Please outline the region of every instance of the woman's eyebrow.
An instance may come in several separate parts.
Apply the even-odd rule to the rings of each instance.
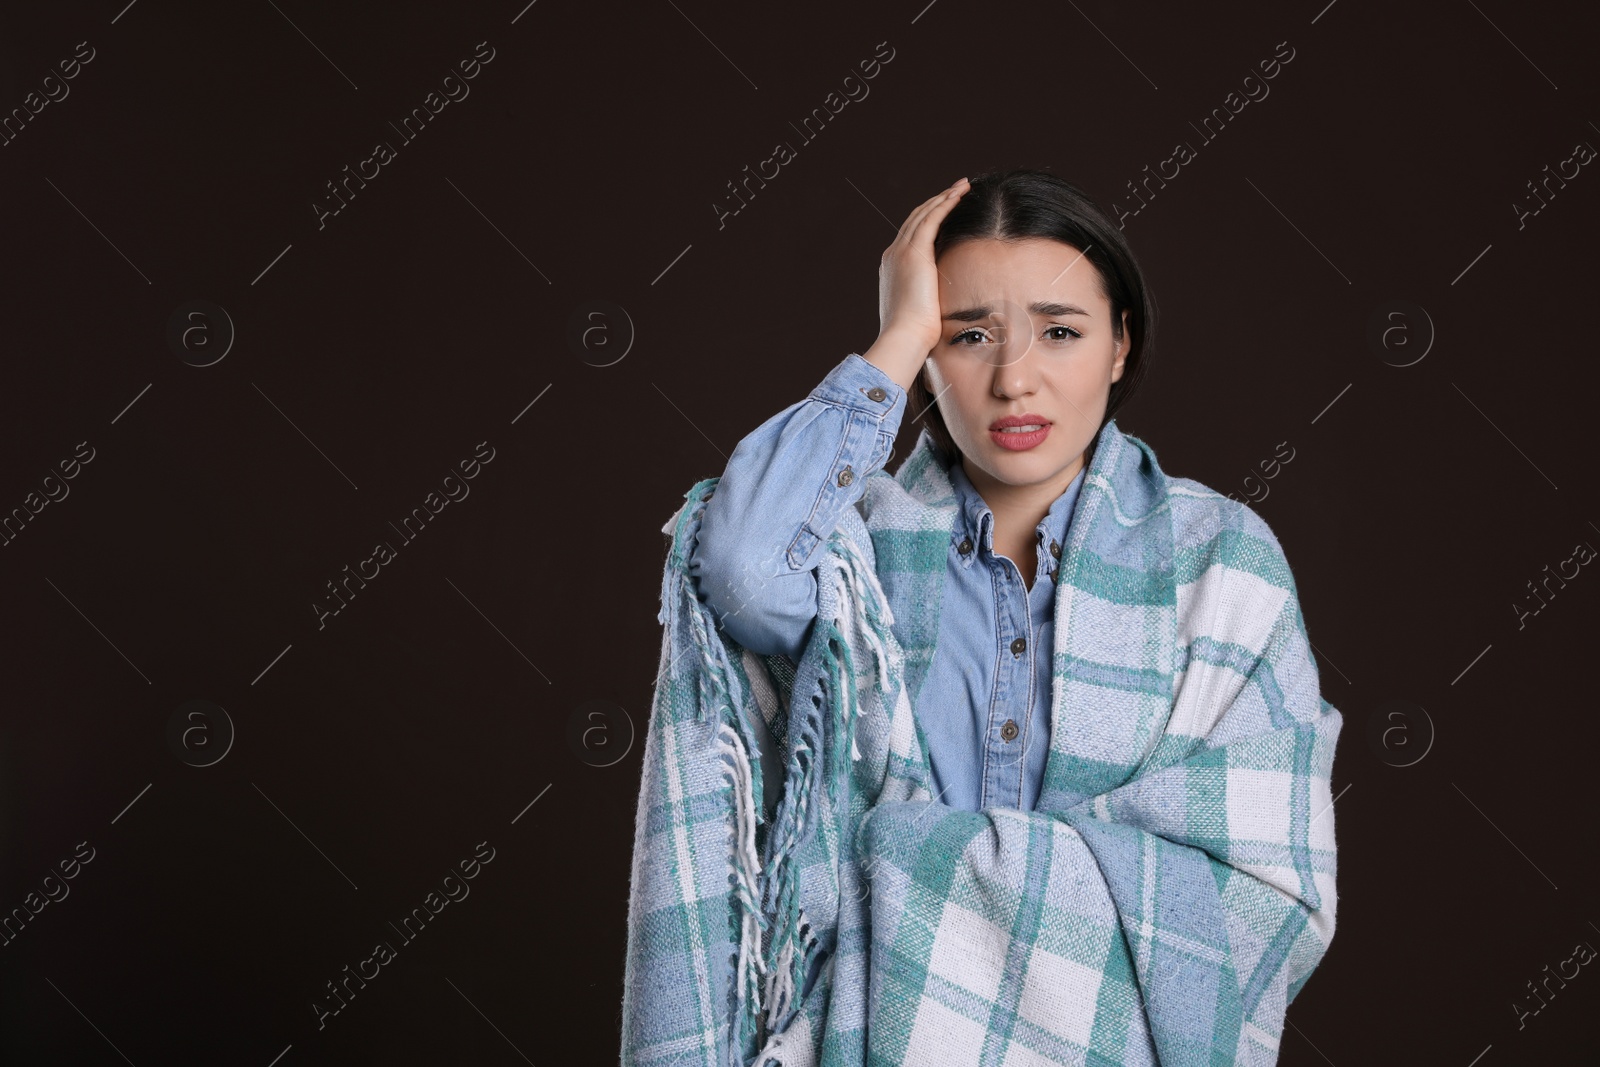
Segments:
[[[1086,316],[1090,314],[1077,306],[1056,301],[1035,301],[1029,305],[1028,310],[1034,314],[1048,316],[1064,316],[1073,315]],[[980,305],[975,307],[952,312],[943,317],[945,321],[955,321],[970,322],[989,317],[992,310],[989,305]]]

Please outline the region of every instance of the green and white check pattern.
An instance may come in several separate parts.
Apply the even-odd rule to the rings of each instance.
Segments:
[[[818,569],[818,621],[799,665],[747,651],[718,631],[686,567],[712,478],[694,485],[672,521],[659,620],[666,626],[637,812],[623,1010],[623,1065],[1170,1065],[1275,1064],[1287,1006],[1325,954],[1335,929],[1335,852],[1330,772],[1342,715],[1322,698],[1292,575],[1276,537],[1255,511],[1192,480],[1164,475],[1151,448],[1110,421],[1098,434],[1061,563],[1056,605],[1050,753],[1037,809],[953,810],[931,794],[925,743],[912,710],[939,700],[920,691],[934,653],[956,496],[925,432],[896,475],[874,471],[856,508],[846,510]]]

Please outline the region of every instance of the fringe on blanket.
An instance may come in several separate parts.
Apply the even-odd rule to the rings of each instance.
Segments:
[[[749,700],[749,688],[741,683],[741,672],[717,630],[712,613],[699,596],[688,564],[703,511],[719,479],[701,480],[685,495],[689,503],[678,511],[662,586],[673,594],[664,598],[659,620],[675,638],[681,625],[687,629],[693,654],[699,658],[696,719],[712,728],[714,745],[722,763],[722,778],[727,784],[733,815],[727,848],[729,882],[737,905],[731,910],[730,940],[738,947],[733,967],[731,1031],[729,1038],[737,1062],[748,1043],[761,1040],[760,1001],[761,979],[767,968],[760,948],[767,923],[760,904],[762,866],[756,847],[756,828],[763,820],[762,777],[753,772],[751,754],[757,747],[744,709]],[[685,668],[675,659],[663,667],[675,680]]]
[[[832,596],[819,596],[819,612],[812,640],[818,646],[821,679],[833,717],[824,727],[821,696],[815,693],[793,732],[793,745],[786,769],[785,790],[778,810],[763,902],[773,920],[773,936],[768,946],[767,1032],[774,1035],[754,1064],[764,1064],[776,1050],[799,1007],[800,992],[818,945],[799,909],[800,875],[796,857],[817,828],[813,815],[821,811],[817,777],[819,768],[826,782],[829,814],[834,820],[847,820],[850,798],[847,791],[854,761],[861,757],[854,733],[861,713],[861,678],[847,633],[863,634],[878,671],[874,683],[888,675],[888,637],[894,616],[887,603],[860,576],[867,567],[857,548],[847,538],[831,536],[818,569],[818,582],[828,582]],[[827,762],[819,767],[817,752],[825,751]]]
[[[819,687],[825,688],[832,721],[823,723],[823,693],[813,693],[804,705],[797,687],[791,695],[784,790],[767,832],[765,866],[757,848],[757,827],[765,823],[762,775],[753,766],[752,755],[759,747],[749,722],[759,712],[740,664],[733,658],[712,613],[700,597],[688,564],[704,508],[720,478],[709,478],[694,485],[676,519],[663,586],[675,592],[664,600],[658,620],[674,635],[684,625],[698,660],[698,721],[711,727],[733,810],[727,849],[730,885],[736,902],[729,939],[738,946],[734,961],[730,1042],[740,1063],[746,1049],[759,1047],[758,1064],[774,1054],[799,1007],[800,993],[818,944],[800,908],[800,871],[796,858],[817,827],[819,772],[826,783],[829,813],[834,820],[847,818],[852,763],[861,757],[855,738],[862,682],[847,633],[862,635],[875,670],[874,686],[888,676],[892,610],[864,575],[868,566],[853,542],[836,534],[829,538],[818,569],[819,607],[812,643],[821,642]],[[685,667],[674,660],[662,668],[676,679]],[[822,582],[828,582],[831,596],[821,596]]]

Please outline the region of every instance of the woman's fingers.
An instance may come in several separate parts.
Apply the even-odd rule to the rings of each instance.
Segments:
[[[880,322],[883,330],[910,339],[917,353],[924,354],[937,343],[941,330],[938,277],[934,254],[934,240],[940,224],[969,185],[962,179],[947,189],[923,202],[909,214],[895,240],[884,252],[880,265]]]
[[[933,253],[934,241],[940,225],[968,187],[965,179],[961,179],[956,184],[918,208],[913,219],[908,220],[910,227],[898,254],[913,256],[933,269]]]
[[[938,208],[951,205],[959,198],[957,193],[966,189],[967,183],[964,177],[956,183],[920,204],[911,212],[898,231],[895,243],[905,245],[911,244],[918,229],[928,216]]]
[[[912,232],[910,242],[913,246],[930,253],[939,226],[961,197],[967,187],[964,179],[959,183],[934,200],[932,205],[924,212]]]

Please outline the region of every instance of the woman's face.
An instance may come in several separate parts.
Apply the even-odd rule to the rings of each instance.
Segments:
[[[1083,455],[1099,429],[1113,383],[1120,379],[1132,340],[1123,311],[1124,334],[1120,346],[1112,334],[1109,302],[1102,292],[1097,268],[1072,245],[1046,238],[1008,239],[968,239],[946,250],[938,262],[942,334],[924,367],[925,380],[951,435],[965,457],[967,474],[981,491],[990,482],[1064,490],[1080,468]],[[1001,421],[1017,415],[1044,426],[1041,432],[1000,434]]]

